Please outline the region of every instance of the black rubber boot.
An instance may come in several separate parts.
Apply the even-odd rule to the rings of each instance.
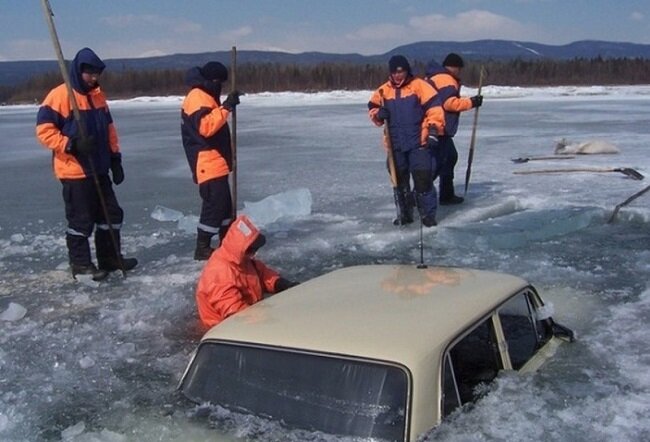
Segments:
[[[108,272],[104,270],[98,268],[92,263],[88,265],[71,264],[71,269],[74,280],[75,278],[76,280],[78,275],[91,275],[94,281],[99,281],[103,280],[108,276]]]
[[[85,236],[66,234],[66,242],[68,250],[71,271],[74,279],[76,279],[77,275],[91,275],[94,281],[100,281],[104,279],[108,276],[108,272],[98,269],[92,262],[90,256],[90,248],[88,240]]]
[[[393,225],[399,226],[413,223],[414,219],[413,220],[414,200],[413,193],[408,189],[394,188],[394,200],[399,213],[398,217],[393,221]]]
[[[435,191],[428,191],[430,192],[418,193],[416,196],[418,210],[421,218],[422,224],[426,227],[431,227],[437,225],[436,216],[436,196]]]
[[[430,215],[422,218],[422,224],[426,227],[430,227],[437,226],[437,222],[435,216],[436,215]]]
[[[204,231],[200,229],[197,229],[197,239],[196,246],[194,254],[194,260],[200,261],[204,261],[209,259],[211,255],[214,250],[211,246],[211,241],[213,234]]]
[[[137,266],[138,262],[136,258],[126,258],[121,255],[121,235],[119,229],[114,229],[113,232],[115,239],[115,247],[113,244],[109,230],[96,229],[95,236],[95,241],[97,260],[99,269],[109,272],[117,270],[122,270],[126,271],[131,270]],[[116,248],[118,253],[116,255]]]
[[[439,199],[440,205],[450,205],[459,204],[463,202],[464,198],[456,195],[454,190],[453,177],[447,176],[441,176],[439,188],[440,192],[440,197]]]

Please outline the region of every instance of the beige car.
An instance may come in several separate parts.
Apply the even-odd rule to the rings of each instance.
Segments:
[[[382,440],[413,441],[457,408],[476,399],[481,385],[494,379],[500,370],[532,371],[538,368],[563,340],[573,340],[573,332],[554,322],[535,289],[523,279],[505,274],[461,268],[443,267],[418,268],[410,265],[373,265],[343,268],[313,279],[252,306],[220,323],[206,333],[194,354],[179,386],[185,396],[198,403],[209,403],[279,421],[289,429],[303,429],[353,437],[370,437]]]

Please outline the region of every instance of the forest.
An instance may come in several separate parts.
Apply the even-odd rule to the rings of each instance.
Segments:
[[[468,60],[462,74],[463,84],[477,87],[481,68],[485,73],[483,84],[504,86],[619,85],[650,84],[650,59],[638,58],[604,59],[599,57],[591,59],[576,58],[569,60],[488,60],[484,61]],[[325,63],[310,65],[267,63],[248,63],[238,65],[236,75],[237,89],[246,93],[291,91],[302,92],[314,92],[338,90],[373,90],[387,79],[387,66],[380,64],[364,64]],[[159,96],[184,95],[187,91],[184,81],[185,69],[162,69],[158,70],[141,70],[105,71],[100,80],[101,85],[111,99],[128,98],[139,96]],[[20,84],[12,86],[0,86],[0,104],[24,104],[41,102],[49,90],[62,81],[59,71],[35,76]],[[425,71],[425,64],[416,61],[412,66],[413,74],[421,76]],[[224,92],[229,91],[226,85]]]

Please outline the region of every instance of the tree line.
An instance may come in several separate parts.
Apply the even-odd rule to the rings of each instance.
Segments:
[[[480,61],[468,60],[462,74],[464,84],[475,87],[479,81],[480,69],[484,68],[487,75],[484,84],[503,86],[616,85],[650,84],[650,59],[637,58],[605,59],[599,57],[591,59],[577,58],[569,60],[529,60],[517,59],[505,61],[495,60]],[[373,90],[387,79],[387,64],[370,64],[324,63],[312,65],[269,63],[248,63],[237,66],[237,88],[247,93],[292,91],[297,92],[314,92],[338,90]],[[186,69],[160,69],[156,70],[107,70],[102,76],[100,82],[111,99],[150,96],[184,95],[188,90],[184,82]],[[62,82],[60,72],[50,72],[35,76],[20,84],[12,86],[0,86],[0,104],[37,103],[41,102],[49,90]],[[426,67],[423,62],[414,62],[412,68],[415,75],[423,75]]]

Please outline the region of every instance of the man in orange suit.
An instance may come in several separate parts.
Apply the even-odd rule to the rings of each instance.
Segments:
[[[231,137],[227,119],[230,114],[240,102],[238,90],[230,92],[222,104],[220,97],[222,85],[228,78],[228,72],[225,66],[219,62],[211,61],[202,66],[189,69],[186,75],[186,83],[190,90],[182,103],[181,122],[181,131],[183,144],[194,182],[198,184],[202,203],[201,213],[197,230],[197,238],[194,260],[207,260],[214,250],[211,246],[212,237],[217,234],[223,238],[232,220],[232,201],[228,177],[232,167]]]
[[[38,140],[52,152],[54,174],[61,182],[67,222],[66,241],[72,275],[90,275],[97,281],[104,279],[112,270],[130,270],[137,265],[137,259],[121,257],[121,230],[124,215],[111,184],[119,185],[125,179],[117,133],[104,94],[97,82],[106,65],[90,48],[83,48],[76,55],[70,66],[70,82],[80,113],[81,130],[75,117],[66,85],[61,84],[50,91],[38,111],[36,133]],[[88,238],[94,232],[97,266],[92,262]],[[102,206],[102,198],[104,203],[107,215]]]
[[[282,277],[255,257],[256,252],[266,243],[265,237],[247,216],[241,214],[231,225],[219,248],[214,251],[205,266],[200,277],[196,291],[196,299],[199,316],[203,325],[209,327],[217,324],[226,318],[262,300],[265,294],[275,294],[298,284]]]
[[[435,89],[441,102],[445,115],[444,135],[440,139],[440,147],[437,152],[438,175],[440,176],[439,189],[439,199],[441,205],[459,204],[463,202],[465,198],[455,195],[454,184],[454,169],[458,159],[458,153],[453,140],[458,128],[460,113],[481,106],[483,101],[482,94],[471,97],[460,97],[461,84],[460,75],[465,63],[458,54],[450,53],[445,58],[442,66],[432,60],[427,67],[425,78]]]

